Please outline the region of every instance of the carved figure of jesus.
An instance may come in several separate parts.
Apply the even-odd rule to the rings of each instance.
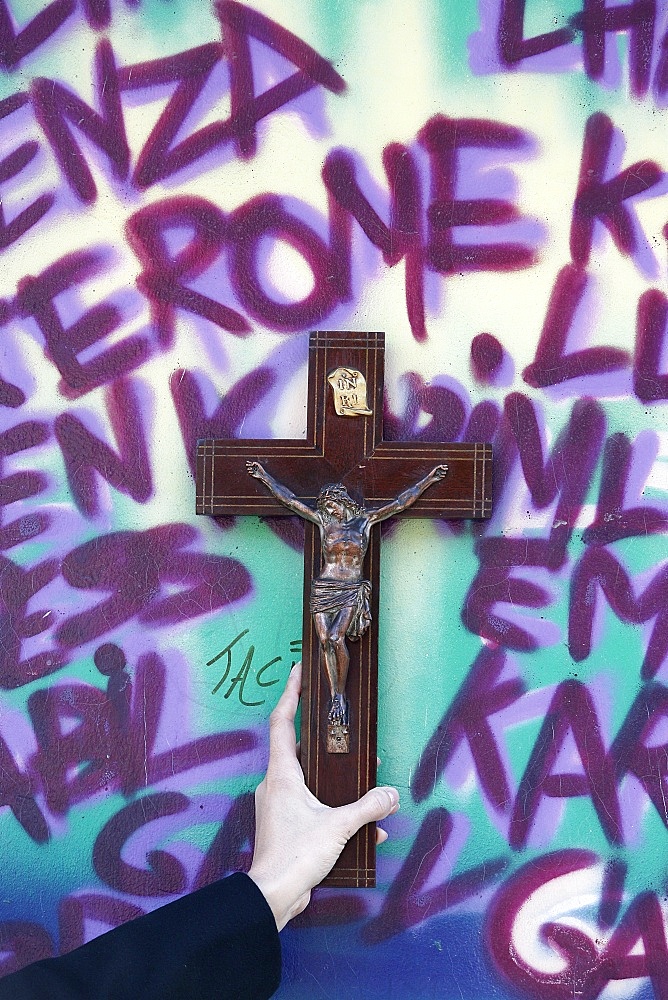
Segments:
[[[371,584],[362,578],[364,558],[368,547],[371,527],[410,507],[430,486],[444,478],[448,470],[447,464],[436,466],[429,474],[399,494],[397,498],[376,509],[368,510],[354,501],[342,484],[327,485],[320,491],[314,508],[302,501],[269,474],[258,461],[248,461],[246,465],[250,475],[262,482],[278,501],[294,513],[318,525],[321,539],[322,567],[320,574],[311,584],[310,608],[321,649],[330,691],[329,724],[348,726],[348,703],[345,692],[349,665],[349,654],[345,638],[358,639],[371,623],[370,602]]]

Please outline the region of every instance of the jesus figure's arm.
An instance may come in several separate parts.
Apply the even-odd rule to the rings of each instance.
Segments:
[[[272,477],[259,462],[249,460],[246,464],[248,473],[255,478],[261,481],[269,490],[277,500],[294,513],[305,519],[317,524],[321,523],[316,511],[301,501],[286,487]]]
[[[371,525],[382,521],[406,509],[416,502],[425,490],[445,477],[448,471],[447,465],[438,465],[429,474],[412,486],[400,493],[398,497],[382,507],[367,512],[368,520]]]

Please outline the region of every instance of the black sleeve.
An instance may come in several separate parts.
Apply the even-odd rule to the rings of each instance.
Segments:
[[[281,957],[279,937],[272,912],[260,890],[248,876],[237,873],[108,932],[66,955],[38,962],[0,980],[0,1000],[168,1000],[265,1000],[274,993],[280,983]]]

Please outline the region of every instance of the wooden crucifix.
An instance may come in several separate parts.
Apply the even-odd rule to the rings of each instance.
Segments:
[[[378,609],[380,538],[380,521],[390,516],[487,519],[491,513],[491,445],[384,441],[382,431],[384,356],[384,333],[316,332],[310,335],[306,439],[300,440],[257,439],[205,440],[198,442],[196,510],[198,514],[271,516],[297,514],[305,519],[301,761],[308,787],[322,801],[334,807],[356,799],[376,784]],[[373,887],[375,883],[375,824],[370,824],[349,841],[334,869],[322,884],[341,887]]]

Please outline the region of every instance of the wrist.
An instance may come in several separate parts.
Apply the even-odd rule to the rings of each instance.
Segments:
[[[268,876],[257,865],[251,865],[248,875],[254,882],[264,897],[274,917],[278,931],[282,930],[290,918],[284,899],[284,895],[275,879]]]

